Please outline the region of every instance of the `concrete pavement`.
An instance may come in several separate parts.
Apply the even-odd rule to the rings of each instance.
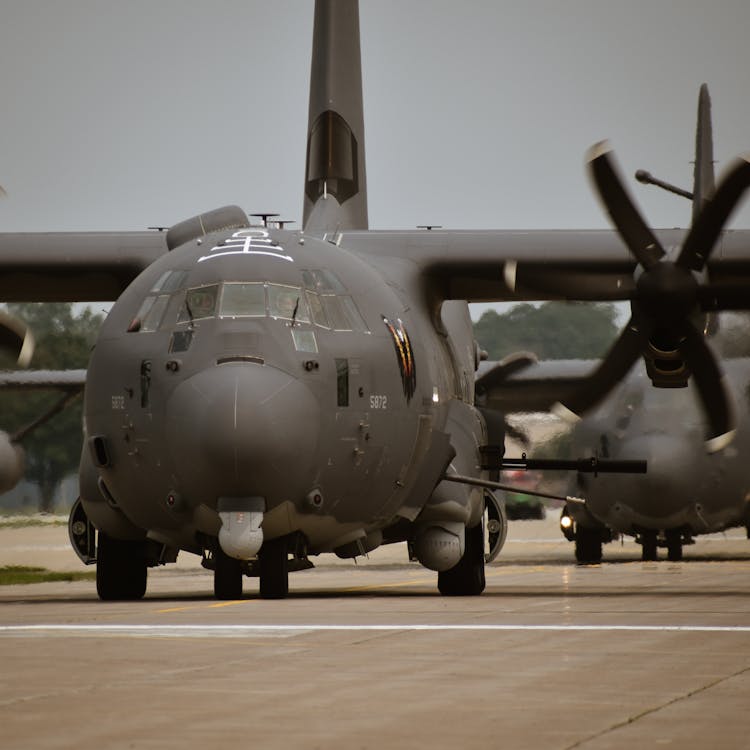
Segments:
[[[148,597],[137,603],[99,603],[92,582],[0,588],[0,717],[3,749],[88,747],[143,748],[256,746],[266,748],[533,748],[603,750],[607,748],[660,747],[736,749],[748,746],[750,685],[750,544],[739,531],[688,547],[684,563],[640,563],[635,545],[604,549],[613,562],[585,568],[572,564],[572,546],[557,539],[554,521],[514,523],[507,550],[488,570],[486,593],[477,598],[443,598],[436,594],[434,574],[405,562],[404,550],[387,549],[360,565],[338,562],[290,576],[291,598],[279,602],[257,599],[257,583],[249,580],[243,600],[219,603],[211,598],[211,576],[193,565],[151,572]],[[7,560],[9,539],[0,533],[0,560]]]

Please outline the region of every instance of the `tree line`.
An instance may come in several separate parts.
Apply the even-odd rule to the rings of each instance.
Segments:
[[[522,303],[514,306],[504,313],[488,310],[474,324],[474,334],[481,347],[487,351],[490,360],[499,360],[510,354],[521,351],[533,352],[540,359],[590,359],[602,357],[618,335],[619,329],[616,322],[617,312],[615,305],[610,303],[547,302],[540,305]]]

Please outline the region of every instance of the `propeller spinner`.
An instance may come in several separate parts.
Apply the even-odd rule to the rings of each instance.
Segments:
[[[635,289],[631,302],[631,318],[599,367],[587,381],[586,388],[572,394],[555,407],[558,413],[576,415],[602,398],[631,367],[641,354],[645,358],[649,375],[656,386],[683,387],[692,375],[708,421],[706,447],[709,452],[719,451],[730,442],[734,434],[734,422],[730,397],[719,364],[696,324],[701,314],[711,303],[711,296],[703,280],[706,265],[726,222],[750,183],[750,162],[743,157],[732,164],[715,191],[698,213],[674,261],[647,225],[626,189],[608,143],[602,142],[592,147],[588,156],[590,173],[596,190],[622,240],[638,262]]]

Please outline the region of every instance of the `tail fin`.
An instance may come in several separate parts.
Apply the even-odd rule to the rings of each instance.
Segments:
[[[711,102],[707,84],[703,83],[700,89],[698,105],[694,173],[692,221],[694,222],[707,201],[713,194],[715,190],[715,179],[713,155],[713,143],[711,109]],[[704,335],[711,337],[719,333],[720,323],[719,316],[715,313],[706,313],[703,329]]]
[[[306,231],[331,231],[339,229],[368,229],[364,142],[364,129],[358,1],[354,0],[316,0],[315,7],[309,108],[303,226]]]
[[[715,187],[715,182],[713,156],[713,143],[711,113],[711,103],[707,85],[705,83],[701,86],[699,95],[694,173],[693,206],[693,222],[702,209],[707,199],[713,194]]]

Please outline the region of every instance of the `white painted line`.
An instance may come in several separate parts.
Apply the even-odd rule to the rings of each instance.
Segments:
[[[0,636],[27,636],[34,635],[57,636],[94,635],[116,635],[134,637],[190,638],[201,637],[224,638],[258,636],[288,637],[303,633],[341,631],[349,632],[428,631],[446,632],[455,631],[494,632],[510,631],[581,632],[671,632],[750,633],[750,625],[613,625],[517,624],[443,624],[396,623],[377,625],[373,624],[258,624],[236,625],[184,624],[166,625],[130,624],[72,625],[58,624],[0,625]]]

